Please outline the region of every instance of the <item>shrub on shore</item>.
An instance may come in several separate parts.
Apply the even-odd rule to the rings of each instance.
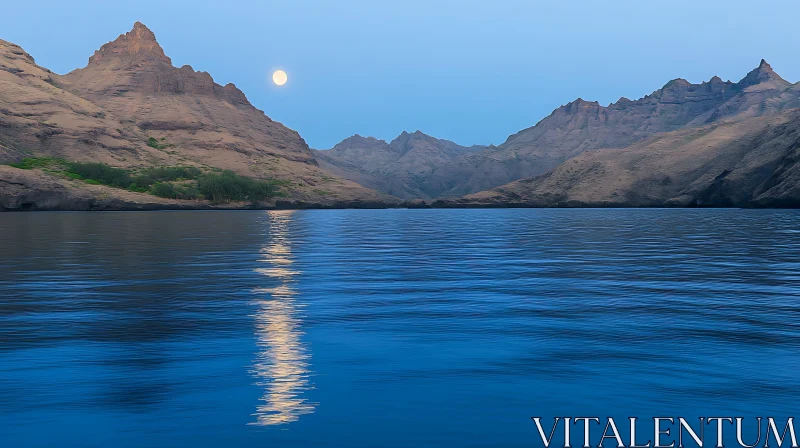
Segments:
[[[101,163],[79,163],[68,163],[68,174],[77,175],[84,179],[93,179],[104,185],[130,189],[134,191],[146,191],[156,184],[182,180],[194,180],[201,176],[202,172],[199,168],[178,166],[170,167],[156,167],[143,169],[133,174],[124,169],[111,167]]]
[[[155,184],[150,188],[149,193],[159,197],[173,199],[189,200],[198,199],[203,199],[203,196],[195,186],[191,184],[177,185],[167,182],[161,182]]]
[[[215,203],[227,203],[235,201],[243,201],[258,202],[278,195],[278,185],[274,182],[268,182],[260,181],[247,177],[238,175],[231,171],[224,171],[220,174],[211,173],[201,176],[198,180],[198,189],[204,197]]]
[[[155,184],[162,182],[167,182],[181,180],[194,180],[201,176],[202,172],[199,168],[193,167],[186,167],[176,166],[174,167],[157,167],[140,170],[137,174],[132,177],[132,181],[137,187],[144,188],[148,188]]]
[[[207,174],[197,167],[179,166],[153,167],[132,171],[96,162],[69,162],[63,159],[44,157],[40,158],[27,158],[17,163],[8,164],[19,169],[41,169],[58,171],[67,177],[95,185],[103,185],[151,194],[159,197],[175,199],[207,199],[214,203],[226,203],[244,201],[257,202],[280,195],[278,181],[263,181],[240,175],[233,172],[213,168]],[[177,181],[191,181],[180,185],[173,184]]]
[[[131,184],[131,177],[127,170],[119,168],[115,168],[101,163],[68,163],[68,172],[81,176],[84,179],[93,180],[101,184],[119,188],[128,188]]]

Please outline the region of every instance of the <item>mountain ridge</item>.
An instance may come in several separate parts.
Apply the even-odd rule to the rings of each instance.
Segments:
[[[423,190],[422,199],[437,197],[457,197],[486,190],[518,180],[545,174],[569,159],[587,151],[627,147],[662,133],[702,126],[732,117],[746,118],[779,113],[785,109],[800,107],[800,93],[795,85],[781,78],[763,58],[757,67],[749,72],[739,82],[723,81],[718,75],[695,85],[682,78],[673,79],[651,93],[633,101],[623,97],[605,107],[598,102],[578,98],[559,107],[534,125],[511,135],[502,144],[479,151],[460,155],[449,160],[435,170],[440,185],[449,186],[444,191]],[[341,167],[337,174],[352,179],[355,175],[347,170],[360,170],[358,160],[351,160],[349,165]],[[377,176],[381,171],[396,175],[393,169],[369,168]],[[382,191],[380,181],[373,180],[364,184]],[[331,153],[334,159],[327,162],[337,164],[336,153]]]

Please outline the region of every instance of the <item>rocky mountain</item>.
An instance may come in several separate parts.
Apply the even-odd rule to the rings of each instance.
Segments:
[[[627,148],[586,152],[565,162],[550,173],[456,199],[438,201],[435,205],[445,207],[485,206],[490,207],[526,206],[537,207],[638,207],[671,206],[800,207],[800,110],[795,109],[777,115],[722,122],[691,129],[662,134]]]
[[[578,99],[557,109],[534,126],[511,136],[502,145],[460,155],[445,161],[433,169],[438,185],[444,187],[417,197],[454,197],[492,188],[516,180],[535,176],[549,172],[566,160],[591,150],[627,147],[661,133],[700,127],[734,116],[740,119],[769,115],[800,106],[800,96],[798,89],[775,73],[770,65],[762,60],[759,66],[738,82],[722,81],[718,76],[699,84],[693,84],[683,79],[672,80],[660,89],[638,100],[621,99],[606,107],[598,103]],[[364,184],[385,192],[387,176],[397,176],[396,169],[372,163],[368,169],[375,177]],[[342,176],[359,182],[353,173],[365,169],[365,159],[353,158],[337,172]],[[331,152],[335,161],[341,159]]]
[[[659,133],[625,147],[586,151],[564,162],[551,172],[457,199],[440,201],[439,206],[736,206],[800,207],[800,201],[800,85],[792,85],[778,76],[763,60],[761,66],[732,87],[736,93],[723,103],[701,114],[676,130]]]
[[[0,40],[0,162],[10,162],[26,157],[52,156],[72,161],[98,161],[114,166],[130,168],[153,166],[188,165],[228,170],[250,177],[282,181],[286,204],[328,206],[392,203],[397,201],[320,169],[308,146],[298,133],[272,120],[249,103],[245,95],[231,83],[221,87],[208,73],[194,71],[190,66],[174,67],[150,30],[138,21],[131,31],[104,45],[91,56],[86,67],[61,76],[35,64],[34,59],[17,45]],[[29,188],[32,197],[40,197],[36,189],[44,186],[31,174]],[[18,187],[26,178],[24,173],[13,176]],[[4,180],[0,176],[0,197],[10,198],[2,193]],[[141,201],[150,201],[152,196],[142,194]]]
[[[314,154],[321,167],[340,176],[376,190],[404,199],[435,198],[452,188],[452,184],[448,178],[439,174],[439,169],[452,163],[454,159],[483,150],[483,146],[464,147],[450,141],[435,138],[418,131],[411,133],[405,131],[391,142],[357,135],[346,139],[329,150],[315,150]]]

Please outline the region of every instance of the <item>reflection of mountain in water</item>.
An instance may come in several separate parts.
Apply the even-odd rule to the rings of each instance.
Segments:
[[[311,389],[309,378],[309,364],[310,354],[302,341],[300,305],[293,299],[297,292],[293,286],[294,278],[299,272],[292,269],[293,262],[287,227],[291,222],[292,212],[269,212],[269,244],[261,250],[264,267],[256,270],[259,274],[278,280],[280,284],[274,288],[256,290],[257,298],[256,330],[257,342],[260,349],[253,370],[258,379],[258,385],[266,389],[255,414],[257,420],[250,424],[263,426],[283,424],[297,421],[301,415],[313,413],[316,405],[302,397],[304,391]]]

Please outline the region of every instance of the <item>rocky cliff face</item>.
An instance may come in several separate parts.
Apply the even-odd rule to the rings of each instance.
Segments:
[[[363,185],[405,199],[434,198],[451,187],[446,176],[441,176],[437,171],[459,157],[480,151],[483,147],[464,147],[450,141],[435,138],[418,131],[411,133],[405,131],[391,142],[357,135],[344,140],[331,149],[314,152],[320,166],[334,173]]]
[[[0,163],[33,156],[53,156],[75,161],[99,161],[113,166],[130,167],[161,165],[192,165],[228,169],[251,177],[283,180],[289,201],[328,206],[338,203],[377,202],[395,203],[396,199],[382,195],[325,171],[319,167],[308,146],[298,133],[272,120],[250,104],[244,94],[232,84],[221,86],[207,73],[194,71],[190,66],[175,68],[150,30],[138,21],[131,31],[104,45],[91,56],[86,67],[61,76],[35,64],[33,58],[16,45],[0,40]],[[148,145],[149,139],[156,139],[158,145]]]

